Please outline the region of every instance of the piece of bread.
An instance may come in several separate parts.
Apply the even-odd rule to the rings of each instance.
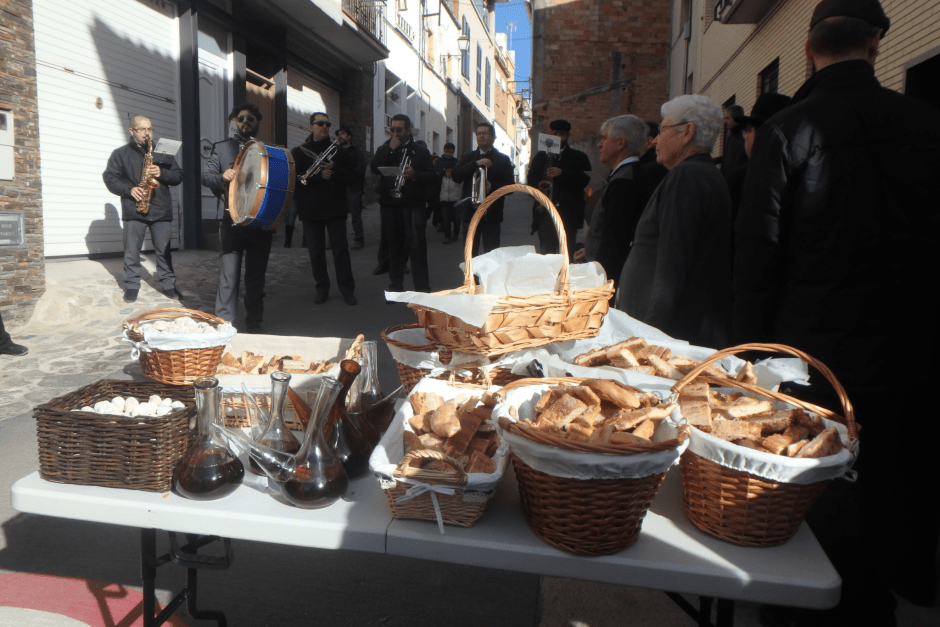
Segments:
[[[700,428],[704,426],[712,427],[712,417],[711,408],[708,403],[698,402],[693,402],[680,405],[682,414],[688,424]]]
[[[415,392],[409,398],[410,403],[415,414],[420,414],[429,411],[437,410],[444,402],[443,397],[435,393]]]
[[[761,425],[763,435],[766,436],[773,433],[780,433],[789,428],[793,420],[791,410],[780,410],[778,411],[771,411],[752,415],[741,418],[743,420]]]
[[[634,428],[633,433],[635,436],[645,438],[643,439],[651,440],[656,428],[658,421],[647,419]]]
[[[654,367],[650,366],[640,366],[638,367],[625,367],[624,369],[634,372],[651,376],[655,376],[655,371]]]
[[[433,432],[443,438],[448,438],[455,435],[460,431],[461,425],[457,413],[457,407],[467,399],[466,394],[461,394],[454,398],[444,403],[431,413],[430,424]]]
[[[424,412],[424,413],[415,415],[409,418],[408,421],[415,433],[419,435],[431,432],[430,417],[432,412]]]
[[[761,400],[751,397],[741,397],[719,411],[726,417],[739,419],[771,411],[774,405],[773,401],[767,400]]]
[[[761,425],[741,420],[728,420],[720,418],[715,418],[712,423],[712,435],[747,435],[757,437],[761,437]]]
[[[470,442],[476,433],[483,420],[482,416],[472,411],[467,411],[462,408],[458,411],[458,419],[460,423],[460,430],[446,441],[445,446],[452,445],[457,453],[461,454],[465,453]]]
[[[443,445],[445,440],[432,432],[420,435],[419,438],[421,442],[421,448],[429,449],[434,451],[443,452],[444,448]]]
[[[615,360],[618,364],[621,363],[626,367],[638,367],[641,365],[633,353],[629,349],[623,348],[618,351],[617,353],[612,356],[608,353],[612,364]]]
[[[745,383],[755,385],[757,384],[757,377],[754,372],[752,364],[749,362],[745,362],[745,365],[741,369],[735,378],[735,380]]]
[[[482,454],[478,451],[474,451],[470,456],[470,462],[469,467],[465,469],[467,473],[480,473],[491,474],[496,471],[496,462],[492,459],[484,454]]]
[[[601,401],[600,399],[591,388],[587,386],[580,385],[578,386],[570,387],[568,393],[572,396],[580,400],[590,407],[597,406],[599,409]]]
[[[594,429],[589,439],[589,443],[604,444],[609,443],[614,432],[614,428],[610,425],[604,425]]]
[[[604,364],[608,361],[606,356],[607,348],[598,348],[579,355],[574,358],[573,363],[575,365],[586,367],[592,367]]]
[[[808,440],[803,439],[793,443],[786,447],[785,454],[789,457],[795,457],[803,446],[808,443]]]
[[[819,458],[834,455],[840,452],[843,447],[838,431],[834,426],[826,429],[801,448],[794,457],[801,458]]]
[[[621,408],[639,408],[641,404],[639,397],[633,392],[617,382],[609,379],[588,379],[583,382],[582,386],[590,388],[600,401],[607,401]]]
[[[222,357],[220,363],[230,368],[236,368],[240,370],[242,365],[230,352],[225,352]]]
[[[537,427],[541,428],[553,426],[562,428],[587,409],[587,405],[582,401],[567,394],[556,401],[547,409],[541,413],[536,424]]]
[[[572,421],[565,427],[569,434],[578,434],[585,437],[589,440],[595,429],[592,425],[587,425],[581,422]]]
[[[658,376],[675,380],[680,380],[684,377],[678,370],[664,361],[657,355],[650,353],[647,358],[651,366],[653,366]]]
[[[778,455],[784,455],[787,447],[792,443],[780,433],[775,433],[764,438],[762,442],[762,446],[771,452]]]
[[[649,440],[635,435],[632,433],[624,431],[616,431],[610,435],[610,444],[649,444]]]
[[[403,432],[403,442],[404,454],[407,455],[410,451],[423,449],[424,446],[419,436],[407,430]]]

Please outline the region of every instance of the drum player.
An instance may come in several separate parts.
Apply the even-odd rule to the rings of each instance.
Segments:
[[[243,146],[257,134],[262,116],[257,106],[250,103],[235,106],[228,119],[235,122],[237,131],[234,137],[215,143],[206,169],[201,176],[202,184],[211,189],[219,200],[217,217],[220,221],[220,232],[219,285],[216,300],[215,314],[233,324],[236,318],[242,260],[245,259],[245,301],[247,333],[262,333],[263,304],[265,277],[274,231],[234,223],[228,211],[228,185],[236,176],[234,165],[239,152]]]

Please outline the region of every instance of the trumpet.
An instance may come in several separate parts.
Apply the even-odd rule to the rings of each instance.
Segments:
[[[548,170],[554,166],[554,154],[547,151],[547,156],[545,168],[545,173],[542,180],[539,182],[538,187],[544,194],[548,195],[552,189],[553,185],[552,179],[547,174]]]
[[[307,185],[309,179],[320,173],[325,163],[329,162],[336,153],[339,148],[339,139],[332,142],[321,154],[316,157],[313,163],[303,175],[298,175],[298,179],[303,185]]]
[[[395,180],[393,189],[389,192],[392,198],[399,199],[402,197],[402,188],[405,182],[404,171],[410,166],[410,157],[405,150],[399,169],[399,172]]]
[[[487,193],[487,168],[483,165],[474,175],[472,188],[471,203],[474,206],[478,206],[485,200]]]
[[[143,197],[136,204],[137,211],[145,216],[149,213],[151,202],[154,190],[161,185],[150,173],[150,168],[153,164],[153,145],[152,141],[148,140],[147,145],[147,151],[144,156],[140,180],[138,186],[143,192]]]

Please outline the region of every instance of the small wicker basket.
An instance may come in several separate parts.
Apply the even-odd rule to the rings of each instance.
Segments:
[[[455,316],[412,303],[408,306],[415,311],[419,325],[425,328],[426,337],[433,346],[440,346],[459,352],[491,356],[568,340],[597,336],[614,290],[613,281],[609,280],[604,286],[574,290],[570,289],[568,250],[561,218],[549,199],[541,192],[527,185],[513,184],[501,188],[487,196],[475,213],[470,224],[464,249],[465,261],[465,278],[463,286],[439,294],[461,293],[476,294],[476,285],[472,267],[472,251],[475,232],[486,210],[499,198],[509,193],[520,192],[530,194],[549,212],[558,235],[563,261],[555,293],[526,296],[503,296],[497,302],[482,327],[474,327]]]
[[[524,377],[512,373],[509,369],[498,366],[484,370],[480,367],[472,367],[464,366],[459,369],[467,374],[461,374],[456,370],[440,374],[436,378],[440,380],[452,379],[460,382],[473,384],[502,386]],[[445,366],[451,363],[452,352],[446,349],[442,350],[431,344],[418,345],[407,343],[395,337],[398,332],[421,328],[418,324],[391,326],[381,333],[382,339],[389,345],[402,350],[412,351],[418,353],[431,353],[439,350],[437,359]],[[403,393],[407,394],[421,379],[430,374],[431,369],[416,368],[396,360],[396,365],[399,377],[404,387]]]
[[[812,506],[828,484],[828,480],[807,484],[777,482],[743,471],[722,466],[717,460],[707,459],[687,449],[680,461],[683,489],[683,507],[686,515],[695,526],[704,532],[731,543],[744,546],[774,546],[786,542],[797,530]],[[677,394],[686,386],[696,380],[720,387],[735,388],[753,395],[784,402],[846,425],[849,439],[857,441],[858,433],[852,406],[843,387],[824,364],[795,348],[776,344],[746,344],[719,351],[703,361],[671,388]],[[845,416],[840,416],[831,411],[778,392],[726,378],[716,378],[702,372],[709,366],[727,356],[748,351],[758,351],[782,353],[798,357],[820,371],[833,386],[843,406]],[[742,457],[751,457],[755,452],[740,446]],[[698,437],[698,430],[692,428],[692,442]]]
[[[198,378],[206,376],[214,376],[218,368],[225,346],[173,350],[168,351],[155,349],[140,352],[139,362],[144,375],[161,383],[172,385],[190,385]],[[227,321],[202,311],[180,308],[163,308],[146,312],[123,323],[128,338],[137,343],[145,341],[139,326],[142,322],[183,317],[188,317],[217,327]]]
[[[665,471],[642,477],[627,477],[612,479],[577,479],[554,476],[531,467],[512,452],[511,459],[518,483],[520,498],[526,520],[535,533],[547,544],[566,551],[582,555],[605,555],[619,552],[634,543],[640,535],[642,522],[665,476]],[[632,456],[678,449],[688,437],[688,430],[683,430],[673,439],[645,444],[594,444],[574,441],[552,435],[525,424],[500,418],[500,428],[539,444],[580,452]],[[581,378],[522,379],[503,388],[499,394],[502,399],[510,389],[531,385],[576,385],[585,380]]]
[[[152,382],[102,380],[36,407],[35,412],[41,478],[54,482],[164,492],[171,490],[174,466],[185,452],[190,440],[190,422],[196,415],[193,389]],[[132,418],[71,410],[77,409],[119,396],[146,399],[155,394],[184,402],[186,407],[160,417],[137,416]]]

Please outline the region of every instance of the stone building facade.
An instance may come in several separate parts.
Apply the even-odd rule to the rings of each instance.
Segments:
[[[12,180],[0,180],[0,214],[23,214],[23,245],[0,244],[0,311],[7,327],[25,323],[31,315],[37,301],[45,289],[45,266],[43,250],[43,227],[38,126],[36,73],[33,28],[32,0],[10,0],[0,5],[0,113],[6,125],[12,124],[14,142],[13,151],[14,171]]]

